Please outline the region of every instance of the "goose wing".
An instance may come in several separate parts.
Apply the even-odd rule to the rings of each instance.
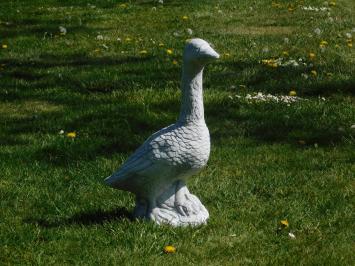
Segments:
[[[120,169],[105,179],[105,183],[110,186],[115,187],[119,186],[119,183],[123,181],[132,176],[138,175],[143,173],[149,169],[153,165],[153,161],[149,157],[149,150],[147,145],[142,145],[135,153],[128,158],[126,162],[122,165]]]
[[[166,140],[165,142],[166,135],[170,135],[175,128],[175,124],[162,129],[154,134],[144,142],[144,144],[134,152],[121,167],[120,169],[105,179],[105,183],[110,186],[131,191],[134,186],[145,185],[140,183],[147,178],[153,177],[154,175],[166,173],[171,171],[171,162],[169,162],[169,156],[162,149],[162,147],[166,148]]]

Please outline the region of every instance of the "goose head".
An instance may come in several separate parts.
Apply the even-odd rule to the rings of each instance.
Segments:
[[[183,57],[185,63],[187,63],[200,66],[202,67],[208,63],[219,58],[220,57],[218,53],[211,47],[209,43],[203,40],[198,38],[195,38],[188,41],[185,47]]]

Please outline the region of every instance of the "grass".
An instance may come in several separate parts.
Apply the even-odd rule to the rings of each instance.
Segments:
[[[97,1],[12,0],[0,2],[0,199],[0,262],[5,265],[47,265],[51,264],[102,265],[231,265],[260,264],[351,265],[354,260],[354,130],[350,128],[354,123],[355,55],[352,40],[346,33],[354,33],[355,3],[349,0],[339,0],[325,12],[305,11],[301,5],[321,7],[324,1],[202,1],[165,1],[163,5],[153,1],[132,1],[125,3],[113,0]],[[190,190],[200,198],[211,213],[208,225],[195,228],[173,228],[130,219],[130,213],[134,205],[134,198],[131,194],[111,189],[103,185],[102,180],[109,175],[153,132],[175,121],[179,111],[181,54],[186,39],[190,37],[187,28],[193,29],[192,37],[200,37],[210,41],[222,56],[221,60],[207,67],[204,78],[206,119],[211,133],[212,145],[211,157],[207,168],[189,181]],[[295,103],[249,102],[243,97],[257,92],[285,95],[294,89],[303,100]],[[262,64],[262,59],[275,59],[280,57],[285,61],[302,58],[306,65],[277,67]],[[177,248],[176,254],[163,254],[163,247],[170,244]],[[60,130],[78,133],[74,140],[59,134]],[[280,229],[280,220],[289,220],[289,228]],[[59,26],[66,27],[66,35],[60,35]],[[295,240],[288,237],[289,232],[295,233]],[[166,49],[173,49],[173,55],[167,55]],[[309,59],[309,53],[315,53],[315,59]],[[321,41],[327,41],[327,45],[320,46]],[[319,27],[320,35],[314,32]]]

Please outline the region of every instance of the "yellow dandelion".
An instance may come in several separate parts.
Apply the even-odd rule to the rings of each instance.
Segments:
[[[173,60],[172,63],[173,65],[177,65],[178,64],[177,60]]]
[[[2,44],[2,48],[5,49],[9,48],[8,47],[8,45],[6,44]]]
[[[163,47],[164,45],[164,43],[159,43],[158,45],[159,47]]]
[[[283,220],[280,221],[281,226],[285,227],[285,228],[289,227],[289,223],[287,219]]]
[[[299,140],[298,143],[301,145],[305,145],[307,143],[303,140]]]
[[[173,54],[173,50],[171,49],[167,49],[166,52],[168,55],[172,55]]]
[[[73,138],[72,139],[76,137],[76,132],[75,131],[73,132],[69,132],[65,135],[69,138]]]
[[[273,68],[277,68],[278,67],[278,63],[273,59],[263,59],[261,62],[266,65]]]
[[[188,16],[184,15],[182,18],[182,20],[188,20]]]
[[[329,1],[329,6],[336,6],[336,2],[335,1],[331,1],[330,3]]]
[[[142,50],[138,52],[140,53],[138,54],[145,55],[148,53],[147,50]]]
[[[309,53],[309,58],[312,60],[314,60],[316,56],[316,54],[312,52]]]
[[[316,70],[312,70],[310,73],[314,76],[317,76],[317,71]]]
[[[276,2],[272,2],[272,7],[277,8],[281,8],[282,6],[282,4]]]
[[[328,42],[324,40],[322,40],[319,45],[322,49],[323,48],[328,45]]]
[[[176,249],[175,247],[171,245],[168,245],[164,247],[164,251],[165,253],[170,254],[176,253]]]
[[[347,41],[347,45],[350,49],[353,45],[352,42],[352,39],[348,39]]]
[[[289,55],[288,51],[284,51],[283,50],[282,55],[288,57],[286,56],[290,56]]]
[[[291,90],[289,93],[289,96],[296,96],[297,94],[295,90]]]

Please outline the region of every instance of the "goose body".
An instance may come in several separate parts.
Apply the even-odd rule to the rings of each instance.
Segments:
[[[207,163],[210,151],[210,141],[208,128],[204,123],[199,125],[193,124],[183,124],[178,122],[160,130],[147,139],[143,145],[135,151],[122,166],[118,171],[106,179],[106,183],[113,187],[132,192],[138,195],[148,194],[158,192],[167,185],[178,179],[184,180],[191,175],[200,171]]]
[[[138,197],[134,216],[147,218],[159,223],[169,223],[176,226],[183,225],[194,225],[205,223],[209,216],[208,212],[196,196],[190,194],[185,185],[185,179],[199,172],[207,163],[210,152],[210,139],[209,132],[204,119],[202,76],[204,64],[220,56],[212,49],[208,43],[200,39],[192,39],[186,46],[184,52],[184,60],[182,82],[182,101],[179,119],[176,123],[160,130],[147,139],[127,160],[120,169],[104,180],[107,184],[112,187],[132,192]]]

